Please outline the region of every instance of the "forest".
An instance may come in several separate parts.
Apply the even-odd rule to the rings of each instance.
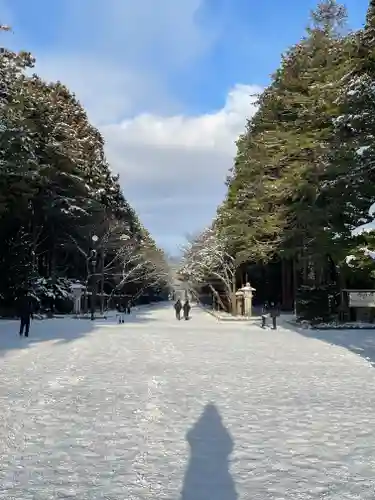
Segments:
[[[227,179],[227,193],[211,225],[187,245],[180,271],[181,278],[190,281],[200,293],[216,295],[222,306],[233,310],[236,289],[248,281],[256,289],[255,302],[276,301],[285,310],[295,309],[300,318],[320,321],[346,314],[344,291],[351,289],[374,289],[375,267],[371,252],[375,247],[375,239],[372,229],[375,188],[375,1],[371,0],[363,28],[357,31],[348,29],[346,8],[335,0],[322,0],[310,16],[303,38],[282,55],[280,66],[270,78],[270,83],[258,97],[256,114],[248,120],[244,131],[237,141],[237,153]]]
[[[0,53],[0,107],[1,119],[0,142],[0,276],[0,314],[11,314],[18,291],[26,287],[31,290],[42,308],[54,308],[63,312],[70,312],[71,306],[71,283],[81,283],[88,290],[95,288],[101,309],[105,308],[109,298],[128,296],[134,301],[151,300],[165,294],[168,284],[168,270],[164,253],[155,243],[124,196],[117,175],[113,174],[105,156],[103,136],[90,122],[84,109],[74,94],[62,82],[47,82],[32,72],[36,59],[28,52],[17,52],[2,46]],[[3,25],[0,30],[4,40],[11,36],[9,27]]]

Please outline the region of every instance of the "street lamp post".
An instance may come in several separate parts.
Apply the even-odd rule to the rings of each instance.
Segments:
[[[92,268],[91,285],[91,320],[95,320],[96,293],[96,271],[97,257],[97,253],[95,248],[93,248],[90,253],[90,259]],[[99,239],[97,235],[93,235],[92,238],[93,243],[94,247],[96,246],[98,239]]]

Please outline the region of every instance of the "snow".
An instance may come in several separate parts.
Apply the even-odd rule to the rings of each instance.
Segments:
[[[373,203],[370,207],[368,212],[370,216],[374,216],[375,214],[375,203]]]
[[[348,266],[353,266],[353,261],[357,260],[356,259],[356,256],[352,255],[348,255],[347,257],[346,255],[345,261]]]
[[[309,338],[314,338],[327,343],[333,346],[339,346],[353,352],[367,361],[371,366],[375,367],[375,324],[366,322],[360,323],[348,322],[350,323],[332,324],[326,324],[326,329],[322,323],[320,328],[312,328],[306,329],[297,327],[301,334]],[[336,325],[337,329],[334,328]]]
[[[365,256],[369,257],[373,260],[375,260],[375,251],[372,251],[365,247],[360,248],[359,249]],[[357,259],[358,258],[354,255],[348,255],[345,259],[346,264],[350,267],[354,267],[355,262]]]
[[[234,500],[318,500],[372,500],[375,457],[375,396],[374,392],[375,372],[358,347],[375,353],[375,332],[302,332],[281,328],[275,332],[245,323],[220,322],[203,311],[193,308],[190,322],[175,322],[172,303],[138,310],[138,316],[127,317],[124,326],[110,321],[94,322],[70,319],[33,322],[30,339],[18,338],[14,321],[0,323],[0,417],[2,438],[0,442],[0,499],[21,500],[63,498],[93,499]]]
[[[221,321],[248,321],[246,322],[253,321],[258,321],[259,323],[259,317],[249,317],[240,315],[234,316],[230,313],[223,311],[219,311],[213,310],[211,306],[207,306],[203,308],[207,311],[206,312],[210,314],[218,320]]]
[[[305,328],[315,329],[322,330],[334,330],[332,329],[341,330],[350,330],[367,329],[375,330],[375,324],[373,323],[356,321],[350,322],[341,322],[333,321],[331,322],[321,323],[312,325],[307,322],[301,322],[300,324]]]
[[[363,146],[361,147],[356,150],[356,154],[360,156],[362,156],[366,150],[367,151],[370,147],[371,146]]]
[[[374,231],[375,229],[375,221],[371,221],[371,222],[364,224],[356,228],[352,231],[352,236],[358,236],[364,233],[368,233]]]
[[[361,248],[361,249],[364,253],[367,256],[374,260],[375,260],[375,251],[372,251],[367,248]]]
[[[352,236],[358,236],[364,233],[371,232],[375,230],[375,220],[372,221],[361,225],[360,225],[351,231]],[[375,213],[375,203],[372,203],[368,211],[369,217],[373,217]]]

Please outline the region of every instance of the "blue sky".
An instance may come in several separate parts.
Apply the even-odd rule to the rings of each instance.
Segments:
[[[308,20],[309,12],[317,3],[311,0],[261,0],[118,0],[0,0],[1,23],[12,25],[15,35],[3,34],[4,44],[30,49],[38,59],[36,71],[49,79],[60,79],[76,93],[86,107],[92,120],[98,125],[107,141],[107,154],[114,170],[120,172],[124,192],[158,242],[171,251],[183,241],[185,236],[203,228],[210,220],[225,191],[223,183],[234,153],[234,141],[243,128],[245,120],[255,111],[249,94],[267,84],[270,75],[278,66],[281,53],[301,37]],[[349,25],[356,29],[364,23],[368,0],[350,0],[346,2],[349,13]]]

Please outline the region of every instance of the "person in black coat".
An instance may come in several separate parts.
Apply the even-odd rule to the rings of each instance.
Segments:
[[[263,307],[262,312],[262,328],[266,328],[267,324],[267,318],[268,314],[271,318],[272,322],[272,329],[276,330],[277,328],[277,317],[280,316],[280,309],[278,305],[276,305],[275,301],[270,303],[266,302]]]
[[[182,305],[180,299],[178,299],[175,304],[174,306],[176,315],[176,319],[179,320],[181,319],[181,315]]]
[[[269,312],[270,310],[270,316],[272,320],[272,325],[273,323],[272,329],[276,330],[277,328],[277,317],[280,316],[280,310],[278,306],[278,305],[273,302],[270,305]]]
[[[30,324],[31,319],[33,319],[33,300],[31,296],[27,290],[22,290],[17,300],[17,307],[18,315],[20,319],[20,326],[19,335],[21,336],[24,334],[26,338],[29,336]]]
[[[268,302],[265,302],[262,308],[262,313],[261,317],[262,321],[262,328],[266,328],[267,322],[267,316],[269,312],[269,306]]]
[[[189,315],[191,307],[188,299],[187,299],[184,304],[183,307],[184,319],[187,320],[189,319]]]

